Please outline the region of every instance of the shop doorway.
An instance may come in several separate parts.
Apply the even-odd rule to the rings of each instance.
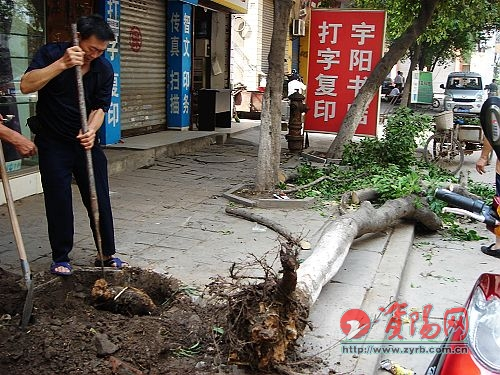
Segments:
[[[95,8],[95,2],[92,0],[83,1],[83,0],[70,1],[52,0],[47,0],[47,42],[54,42],[71,41],[72,39],[71,24],[76,22],[80,16],[89,15],[96,13]]]

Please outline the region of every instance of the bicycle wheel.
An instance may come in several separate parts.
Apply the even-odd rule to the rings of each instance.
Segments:
[[[432,163],[443,169],[448,170],[450,173],[455,174],[461,169],[464,161],[464,152],[460,142],[456,139],[452,139],[452,135],[450,131],[445,133],[437,133],[429,137],[424,148],[424,160],[429,163]]]

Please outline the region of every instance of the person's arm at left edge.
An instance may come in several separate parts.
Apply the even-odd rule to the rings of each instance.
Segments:
[[[10,143],[14,146],[19,154],[24,157],[27,157],[35,155],[37,151],[37,149],[34,143],[16,131],[11,129],[4,124],[2,115],[0,115],[0,139]]]

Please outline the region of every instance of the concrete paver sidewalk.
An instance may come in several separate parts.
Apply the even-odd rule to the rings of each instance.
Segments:
[[[110,185],[115,224],[118,253],[136,266],[167,272],[187,283],[192,283],[202,286],[210,281],[210,277],[226,273],[232,262],[247,258],[250,253],[260,256],[278,246],[277,235],[270,230],[262,232],[253,230],[256,224],[227,215],[224,211],[228,201],[220,196],[223,192],[240,183],[251,183],[254,177],[257,151],[253,144],[233,144],[229,142],[223,145],[214,144],[200,151],[172,157],[162,156],[156,158],[155,165],[115,174],[110,177]],[[16,206],[31,265],[34,271],[47,269],[50,264],[50,249],[47,238],[42,194],[20,200]],[[75,247],[71,254],[74,266],[87,266],[91,264],[95,251],[87,217],[75,186],[74,191],[75,225]],[[318,211],[305,210],[301,212],[281,210],[262,210],[271,218],[287,225],[291,231],[313,236],[325,220]],[[0,266],[15,271],[19,266],[5,208],[1,207],[3,215],[0,235],[2,246]],[[219,156],[217,163],[205,162],[214,156]],[[224,159],[241,161],[224,163]]]

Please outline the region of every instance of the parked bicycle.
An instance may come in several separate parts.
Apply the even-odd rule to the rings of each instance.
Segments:
[[[483,142],[483,133],[480,125],[472,124],[467,124],[465,119],[454,115],[453,111],[446,111],[434,117],[436,125],[434,134],[428,138],[424,147],[424,161],[432,163],[454,174],[458,173],[463,165],[465,154],[470,154],[475,150],[481,149]]]
[[[434,109],[439,109],[441,107],[442,103],[442,95],[433,94],[433,100],[431,106]]]
[[[453,174],[457,173],[462,167],[464,160],[464,152],[461,143],[458,138],[458,125],[453,118],[453,112],[449,111],[436,116],[435,117],[436,126],[434,134],[430,136],[426,142],[424,149],[424,158],[426,162],[432,163],[444,169],[448,170]]]

